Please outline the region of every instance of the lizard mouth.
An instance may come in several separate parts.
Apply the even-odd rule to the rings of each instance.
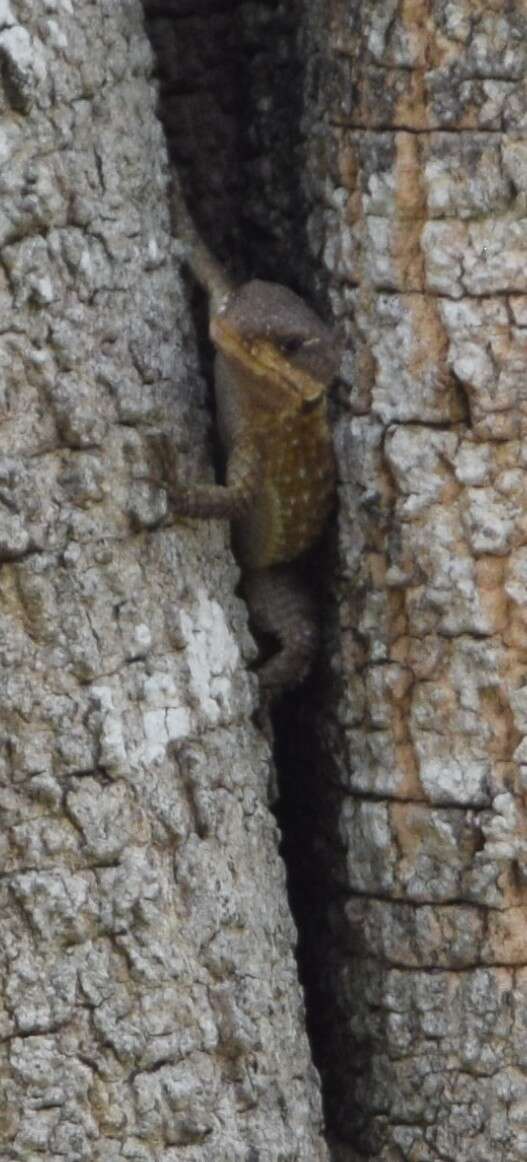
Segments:
[[[213,342],[226,357],[233,359],[240,363],[249,374],[261,378],[271,379],[289,393],[293,393],[306,408],[314,407],[325,395],[326,386],[303,369],[294,367],[291,363],[269,339],[259,338],[244,340],[221,319],[216,316],[211,319],[210,328],[210,336]]]

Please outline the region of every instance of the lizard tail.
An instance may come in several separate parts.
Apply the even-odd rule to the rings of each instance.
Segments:
[[[185,245],[185,258],[189,265],[195,278],[210,296],[211,313],[215,313],[224,299],[234,290],[234,286],[222,267],[200,237],[187,207],[179,177],[173,172],[171,204],[174,230]]]

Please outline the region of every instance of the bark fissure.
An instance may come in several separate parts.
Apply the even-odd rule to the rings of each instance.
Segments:
[[[237,4],[239,42],[234,50],[239,67],[235,78],[229,72],[226,83],[240,86],[230,149],[237,162],[229,171],[230,199],[216,202],[218,218],[214,234],[209,230],[209,242],[221,252],[222,236],[231,240],[230,252],[224,247],[223,257],[233,269],[291,285],[322,306],[325,302],[322,273],[309,258],[309,249],[305,242],[306,206],[302,180],[303,139],[300,133],[302,71],[297,40],[300,9],[298,5],[270,4],[268,20],[260,25],[265,39],[257,46],[258,23],[266,9],[265,4],[259,13]],[[315,936],[304,910],[311,880],[300,852],[308,850],[312,840],[311,825],[304,821],[304,806],[299,811],[294,788],[304,753],[316,753],[317,739],[309,708],[322,678],[318,667],[305,687],[272,715],[276,739],[274,754],[278,777],[279,801],[275,808],[282,834],[281,853],[286,865],[289,897],[298,933],[297,959],[306,1002],[307,1020],[315,1061],[319,1058],[316,1021],[311,1018],[311,1007],[315,1001],[309,979],[315,962],[310,942]],[[187,189],[199,190],[203,146],[189,143],[168,118],[167,107],[172,90],[180,98],[192,90],[174,72],[168,77],[163,74],[160,112],[167,128],[172,156],[177,166],[193,152]],[[324,591],[331,566],[321,551],[306,571],[316,577],[321,621],[324,617]],[[210,190],[196,206],[205,235],[214,210]],[[229,158],[216,151],[209,163],[214,170],[227,169]],[[283,82],[276,88],[276,65],[281,63]],[[169,66],[161,48],[160,62],[165,71]],[[159,38],[154,30],[153,43],[159,52]],[[263,181],[254,181],[260,165]],[[287,68],[279,59],[289,53]],[[298,731],[302,731],[302,745],[298,748]],[[199,332],[207,343],[203,328]],[[237,206],[242,211],[236,219]]]

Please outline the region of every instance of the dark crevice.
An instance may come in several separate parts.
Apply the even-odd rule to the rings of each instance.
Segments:
[[[322,634],[319,658],[311,676],[303,687],[283,699],[274,711],[275,755],[280,789],[276,813],[282,836],[281,850],[286,868],[289,899],[298,934],[297,963],[306,1005],[306,1026],[315,1065],[320,1073],[329,1154],[337,1156],[353,1142],[354,1157],[371,1157],[372,1135],[371,1111],[367,1110],[360,1095],[373,1089],[372,1064],[377,1037],[384,1041],[382,1026],[387,1014],[379,1009],[375,1042],[367,1040],[353,1029],[353,1012],[363,1006],[363,993],[369,964],[372,975],[390,966],[380,955],[375,962],[365,943],[361,923],[346,920],[346,903],[356,897],[344,885],[349,881],[348,850],[340,838],[342,801],[346,793],[342,785],[342,770],[349,766],[343,729],[337,718],[341,699],[340,668],[334,664],[338,656],[336,530],[330,527],[320,547],[307,564],[313,578]]]
[[[307,213],[301,180],[304,166],[302,133],[303,67],[298,48],[298,31],[304,5],[298,0],[269,0],[265,3],[227,3],[144,0],[148,31],[157,57],[160,81],[160,115],[166,130],[171,162],[178,169],[193,216],[207,243],[235,277],[257,276],[284,283],[304,296],[323,316],[328,314],[323,294],[317,303],[313,288],[325,287],[321,270],[314,270],[305,234]],[[334,834],[336,825],[332,813],[337,793],[322,784],[317,722],[320,693],[333,679],[324,662],[331,652],[326,640],[316,669],[304,686],[283,700],[273,713],[280,798],[275,812],[281,829],[291,907],[299,935],[297,953],[300,977],[305,993],[308,1032],[314,1059],[322,1075],[328,1121],[336,1100],[325,1081],[332,1050],[327,1044],[327,1028],[334,1025],[335,1014],[325,1019],[331,1004],[325,951],[329,945],[328,900],[334,888],[334,867],[326,867],[328,849],[335,855],[333,842],[322,847],[322,833]],[[334,573],[333,550],[334,531],[330,529],[324,544],[304,566],[314,586],[325,638],[332,635],[327,621],[335,605],[326,580]],[[194,296],[200,351],[210,353],[203,298],[199,292]],[[211,365],[203,365],[211,383]]]
[[[338,842],[338,815],[341,797],[337,773],[331,778],[332,763],[321,742],[322,733],[318,726],[323,718],[327,722],[328,705],[337,703],[338,694],[330,666],[333,612],[335,601],[326,579],[331,573],[334,531],[330,529],[322,545],[309,562],[314,576],[318,578],[316,597],[323,633],[319,658],[309,678],[302,687],[283,698],[274,711],[275,759],[278,774],[279,798],[275,811],[282,835],[281,853],[286,867],[289,901],[297,929],[298,940],[296,953],[300,980],[304,991],[307,1029],[314,1062],[320,1074],[325,1116],[328,1130],[335,1124],[335,1114],[348,1080],[340,1072],[342,1060],[336,1059],[332,1033],[338,1020],[335,1004],[338,991],[332,976],[331,949],[336,944],[329,917],[332,903],[338,899],[338,885],[346,881],[345,852]]]

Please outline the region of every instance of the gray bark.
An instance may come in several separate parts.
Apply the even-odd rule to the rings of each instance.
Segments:
[[[205,441],[204,394],[185,297],[171,245],[166,196],[167,165],[139,0],[0,0],[0,270],[1,324],[0,531],[0,792],[2,808],[0,905],[1,1159],[136,1160],[142,1162],[325,1159],[317,1078],[310,1061],[276,826],[267,806],[270,759],[268,745],[251,722],[257,691],[246,666],[255,656],[243,606],[233,595],[238,576],[223,526],[180,521],[165,528],[165,494],[152,483],[152,434],[161,431],[172,440],[179,471],[205,478],[209,456]]]
[[[325,285],[347,338],[336,434],[341,483],[334,610],[326,619],[318,719],[308,706],[298,788],[312,820],[299,839],[314,890],[306,900],[304,946],[313,1032],[326,1084],[333,1156],[340,1161],[515,1162],[526,1155],[525,652],[525,232],[527,193],[524,134],[527,25],[522,3],[329,0],[236,8],[251,65],[249,152],[238,139],[231,98],[215,101],[194,72],[194,44],[200,45],[222,96],[231,76],[232,19],[224,4],[165,3],[158,39],[182,84],[168,126],[192,137],[209,238],[225,256],[239,172],[248,180],[243,219],[229,235],[236,242],[246,233],[255,273],[295,284],[321,305]],[[309,1058],[277,832],[268,807],[269,746],[251,723],[257,691],[246,666],[255,659],[226,532],[217,522],[164,524],[167,501],[155,483],[155,433],[170,438],[179,471],[203,481],[210,472],[202,379],[166,207],[167,168],[139,2],[0,0],[0,361],[0,735],[2,807],[0,905],[1,1159],[265,1160],[324,1159],[317,1079]],[[303,71],[304,111],[298,148],[292,148],[297,107],[287,103]],[[190,23],[162,21],[180,7]],[[300,20],[299,57],[291,33]]]
[[[527,19],[523,3],[491,4],[472,0],[386,3],[314,0],[305,23],[307,184],[314,210],[309,225],[312,249],[329,273],[333,307],[351,339],[343,369],[349,390],[337,434],[341,473],[339,623],[333,634],[335,684],[320,720],[326,739],[326,789],[320,786],[319,855],[322,851],[328,923],[317,975],[326,1019],[323,1048],[336,1159],[351,1162],[365,1157],[385,1162],[493,1162],[525,1158],[527,1147],[525,737],[527,731],[525,661],[527,601],[525,430],[527,155],[525,146]]]

